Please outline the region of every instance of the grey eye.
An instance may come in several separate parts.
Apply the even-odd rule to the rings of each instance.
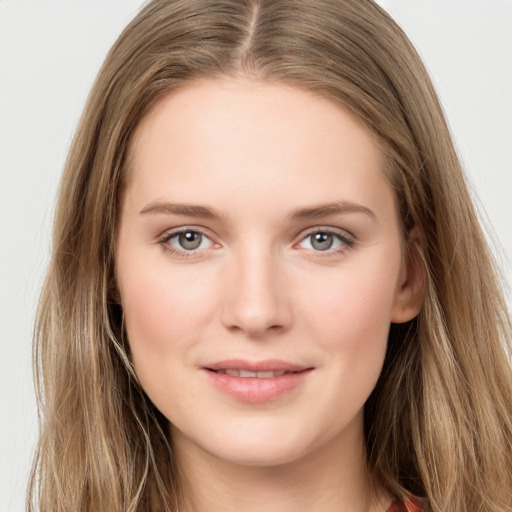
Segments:
[[[332,234],[328,233],[322,233],[321,232],[310,235],[310,242],[313,249],[320,251],[324,251],[332,248],[334,242],[334,238]]]
[[[337,232],[320,230],[321,231],[312,231],[306,236],[302,240],[299,245],[300,247],[311,251],[320,252],[336,252],[336,250],[341,249],[346,246],[351,246],[352,242],[342,234]]]
[[[185,228],[185,229],[169,233],[162,239],[160,243],[167,247],[173,254],[183,256],[187,255],[190,256],[201,251],[213,248],[215,245],[213,241],[205,234],[199,230]]]
[[[183,232],[179,234],[178,239],[179,244],[183,249],[188,250],[194,250],[200,247],[202,242],[203,234],[193,231],[186,231],[188,232]]]

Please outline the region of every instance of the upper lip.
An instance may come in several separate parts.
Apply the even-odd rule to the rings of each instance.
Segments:
[[[256,372],[272,371],[277,372],[281,371],[288,372],[299,372],[312,368],[308,366],[296,364],[281,360],[276,359],[272,359],[257,361],[252,361],[241,359],[231,359],[227,360],[217,361],[203,366],[203,368],[216,371],[223,370],[242,370]]]

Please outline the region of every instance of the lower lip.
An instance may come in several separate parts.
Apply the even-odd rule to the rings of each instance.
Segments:
[[[276,399],[298,387],[308,376],[313,369],[308,369],[300,372],[288,373],[280,376],[269,378],[255,378],[249,377],[243,378],[219,373],[209,370],[205,370],[210,380],[215,387],[222,392],[233,397],[238,400],[251,403],[260,403]]]

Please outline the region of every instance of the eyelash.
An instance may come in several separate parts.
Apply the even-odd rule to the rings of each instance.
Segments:
[[[177,256],[183,259],[197,257],[198,249],[192,250],[188,250],[184,249],[180,250],[173,247],[169,244],[170,240],[182,234],[187,233],[196,233],[209,240],[214,246],[215,244],[207,234],[203,230],[193,227],[184,227],[176,230],[169,231],[163,234],[163,235],[158,241],[167,252],[173,256]]]
[[[307,231],[296,245],[302,243],[314,235],[318,234],[331,235],[338,240],[341,244],[340,246],[334,249],[329,248],[323,251],[311,249],[309,250],[313,256],[322,258],[338,256],[342,254],[353,247],[356,242],[356,238],[351,234],[345,231],[329,227],[316,227]]]
[[[320,257],[324,258],[328,257],[337,256],[352,248],[356,242],[356,238],[351,234],[343,230],[327,227],[316,227],[309,230],[301,237],[300,241],[294,244],[294,247],[302,243],[312,236],[318,234],[331,235],[339,241],[341,245],[333,250],[329,248],[323,251],[322,250],[306,249],[315,257]],[[182,234],[191,232],[198,234],[207,239],[214,245],[216,245],[207,234],[201,229],[194,227],[185,227],[170,231],[163,234],[157,241],[166,251],[172,255],[177,256],[183,259],[198,257],[197,253],[207,249],[193,249],[189,250],[183,249],[176,249],[169,244],[170,240]]]

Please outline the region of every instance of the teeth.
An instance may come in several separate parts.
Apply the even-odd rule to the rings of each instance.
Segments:
[[[245,370],[225,369],[227,370],[220,370],[216,373],[228,374],[227,375],[244,378],[271,378],[278,377],[284,375],[287,371],[263,371],[257,372]]]
[[[280,376],[285,374],[287,372],[283,371],[261,371],[263,372],[258,372],[257,375],[258,378],[271,378]]]
[[[257,372],[248,371],[244,370],[240,370],[239,375],[239,377],[245,378],[250,377],[257,377]]]
[[[274,371],[266,371],[264,372],[258,372],[257,375],[258,378],[272,378],[276,376]]]

